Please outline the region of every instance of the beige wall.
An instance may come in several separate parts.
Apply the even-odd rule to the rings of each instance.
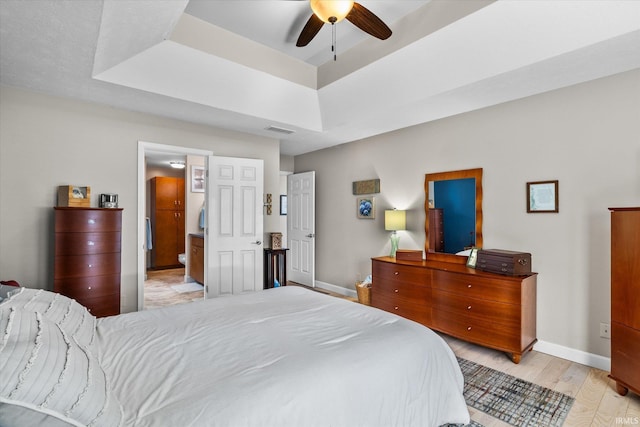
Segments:
[[[409,209],[408,231],[401,233],[400,248],[422,249],[424,244],[424,173],[480,167],[484,168],[484,247],[532,252],[534,270],[538,272],[538,338],[552,344],[596,355],[609,356],[609,340],[599,338],[599,323],[610,321],[610,253],[609,206],[640,206],[640,70],[630,72],[552,92],[296,157],[295,172],[315,170],[317,195],[316,236],[316,278],[321,282],[351,288],[356,278],[370,273],[370,257],[389,254],[389,232],[384,231],[384,210],[392,207]],[[559,179],[559,214],[526,214],[525,182]],[[381,193],[376,195],[376,220],[356,219],[356,199],[351,190],[352,181],[381,178]]]
[[[279,194],[280,185],[279,144],[277,140],[228,131],[56,97],[43,95],[3,86],[0,91],[0,276],[3,280],[12,279],[33,287],[52,289],[53,265],[53,209],[57,185],[70,184],[91,186],[92,206],[97,206],[97,195],[101,193],[119,193],[119,206],[124,208],[122,244],[122,311],[134,311],[137,306],[137,166],[138,141],[144,141],[213,151],[215,155],[264,159],[264,177],[265,193]],[[279,215],[265,216],[264,230],[278,231],[280,222]]]

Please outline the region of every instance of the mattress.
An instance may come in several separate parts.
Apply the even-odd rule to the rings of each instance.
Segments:
[[[336,426],[438,426],[449,423],[464,424],[469,423],[469,414],[462,395],[463,378],[453,352],[439,336],[424,326],[380,310],[290,285],[239,296],[224,297],[158,309],[98,319],[94,345],[111,390],[123,406],[123,425],[130,426]]]

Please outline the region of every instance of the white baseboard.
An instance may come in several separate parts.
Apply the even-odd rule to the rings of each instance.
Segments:
[[[544,341],[538,341],[534,346],[534,350],[557,357],[588,366],[606,371],[610,371],[611,366],[611,362],[610,358],[594,354],[552,343]]]
[[[316,287],[342,295],[353,297],[357,297],[357,294],[355,290],[348,289],[341,286],[334,285],[329,283],[318,281],[316,280],[314,283]]]

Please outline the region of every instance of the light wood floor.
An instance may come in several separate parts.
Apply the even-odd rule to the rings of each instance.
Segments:
[[[574,397],[575,401],[563,426],[592,427],[635,425],[640,424],[640,397],[630,392],[625,396],[619,396],[615,390],[615,382],[608,378],[607,372],[535,351],[523,355],[520,364],[515,364],[503,353],[478,346],[444,335],[440,335],[448,342],[454,353],[458,356]],[[469,407],[472,418],[487,427],[508,427],[509,425]]]

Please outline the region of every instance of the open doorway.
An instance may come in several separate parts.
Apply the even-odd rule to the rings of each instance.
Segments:
[[[204,277],[193,272],[197,269],[203,270],[206,262],[203,255],[200,265],[194,256],[193,245],[204,248],[204,217],[205,195],[203,186],[206,167],[205,158],[212,152],[201,150],[143,142],[139,142],[138,205],[139,232],[138,273],[138,310],[160,307],[203,299]],[[177,168],[171,165],[185,166]]]

